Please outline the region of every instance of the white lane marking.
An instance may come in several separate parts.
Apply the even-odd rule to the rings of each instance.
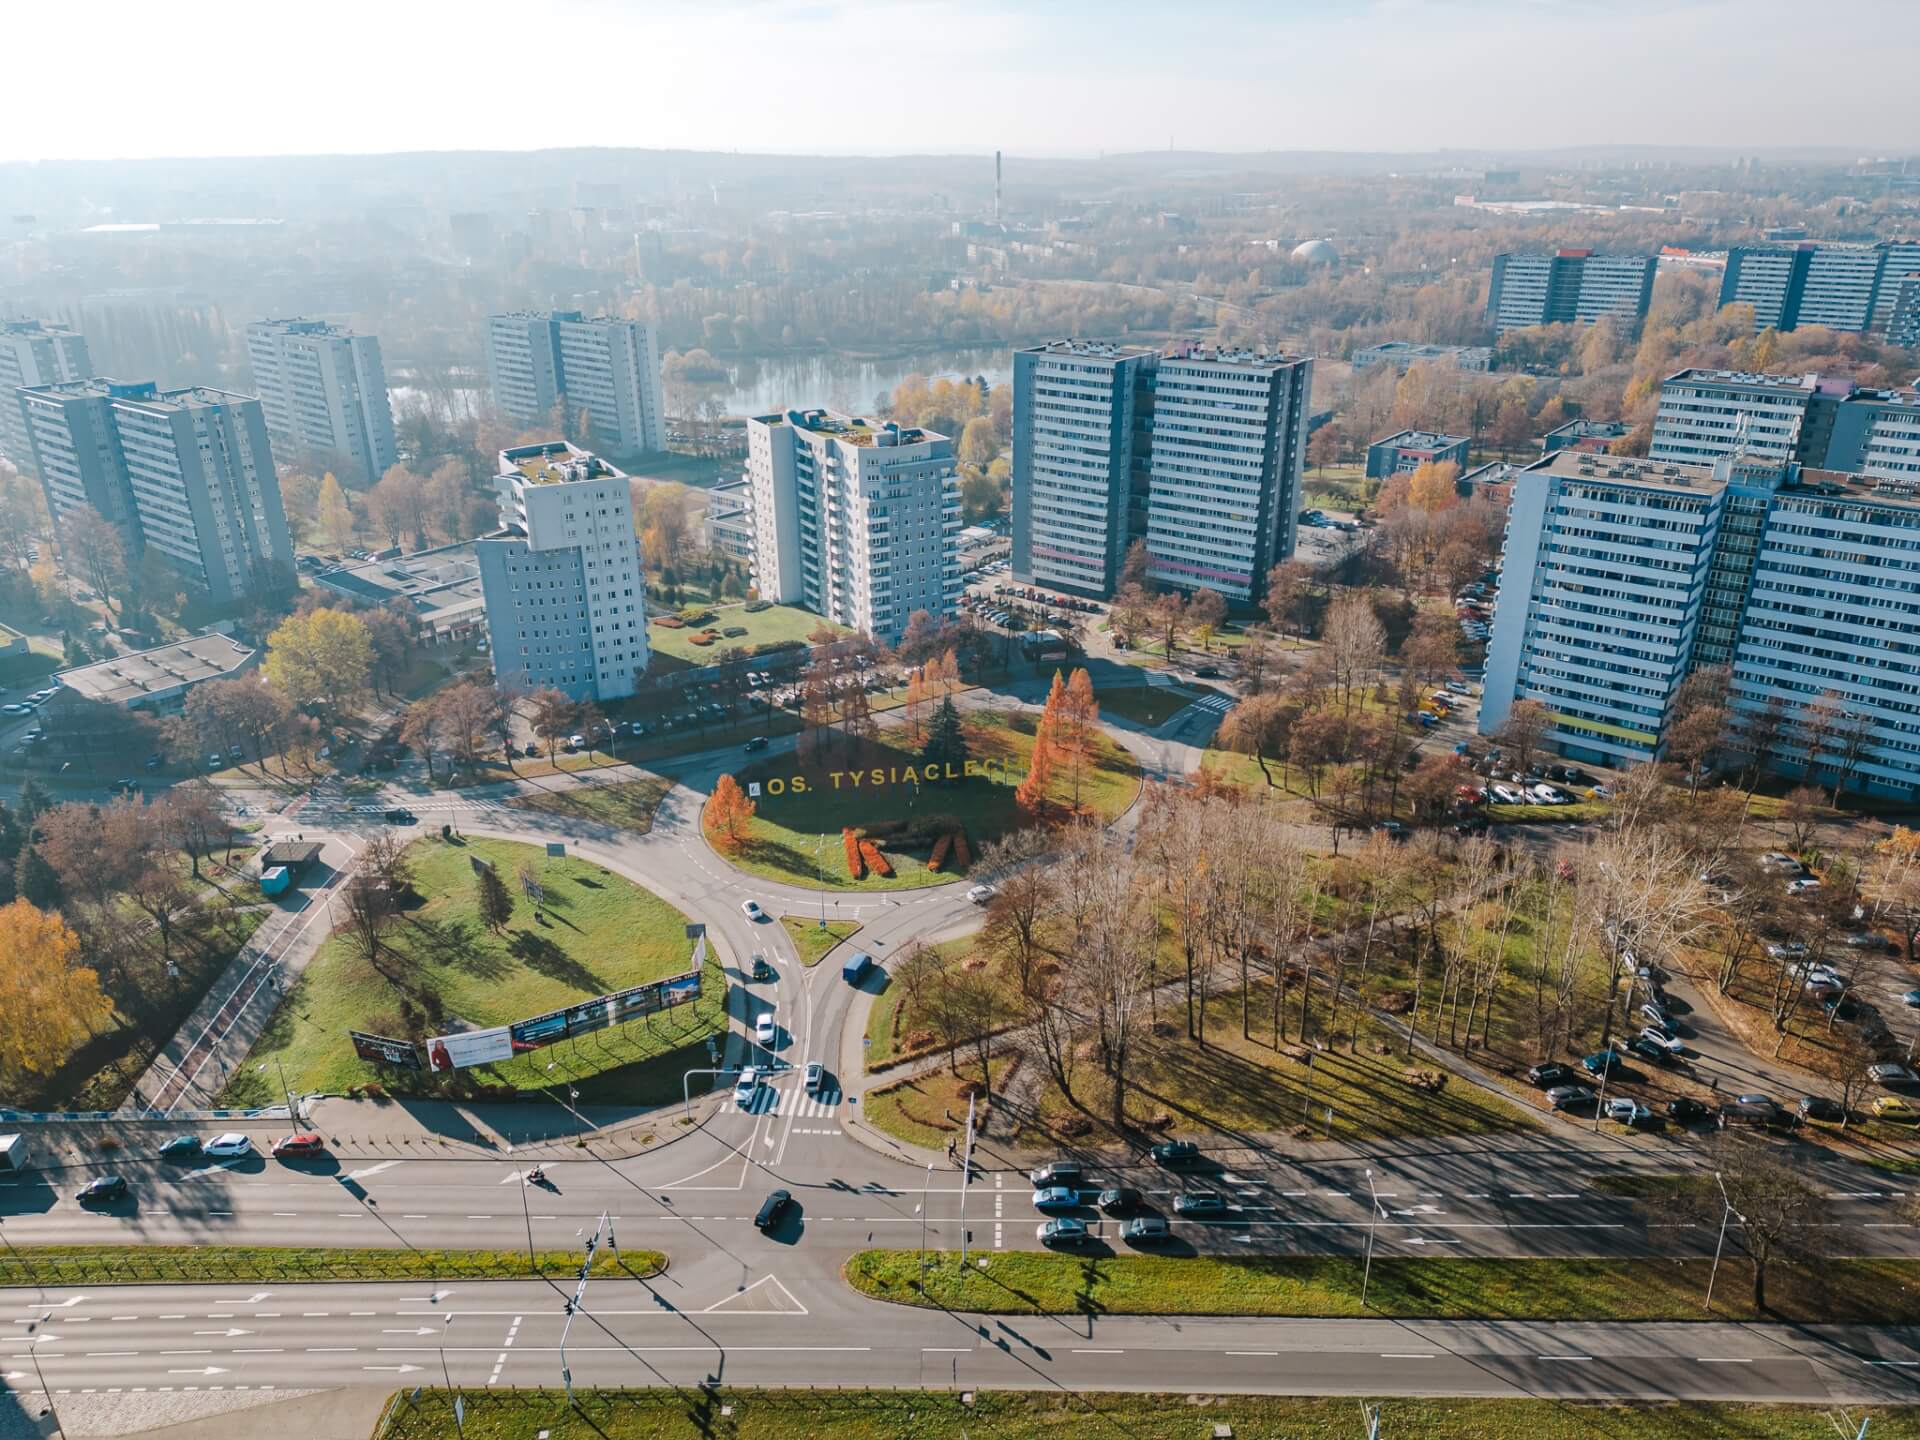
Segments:
[[[1227,1356],[1253,1358],[1276,1358],[1280,1352],[1258,1351],[1240,1351],[1231,1350],[1224,1352]]]
[[[1124,1354],[1125,1350],[1117,1349],[1087,1348],[1075,1348],[1072,1353],[1083,1354],[1096,1354],[1113,1355]]]
[[[360,1180],[381,1173],[402,1163],[400,1160],[390,1160],[353,1170],[343,1177],[348,1180]]]
[[[1426,1359],[1435,1358],[1434,1354],[1430,1352],[1423,1353],[1411,1352],[1383,1352],[1379,1358],[1394,1359]]]
[[[1728,1358],[1700,1357],[1697,1363],[1729,1363],[1744,1364],[1753,1363],[1751,1358]]]
[[[1590,1361],[1594,1358],[1589,1355],[1568,1354],[1550,1355],[1538,1355],[1538,1360],[1555,1362],[1568,1361]]]
[[[973,1347],[922,1347],[922,1353],[971,1353]],[[1872,1362],[1876,1363],[1893,1363],[1891,1362]]]

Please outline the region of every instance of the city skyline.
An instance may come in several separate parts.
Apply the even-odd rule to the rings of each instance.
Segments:
[[[864,0],[822,4],[622,4],[607,0],[564,0],[544,16],[554,34],[591,45],[591,53],[647,55],[644,80],[618,107],[474,107],[468,77],[489,73],[525,32],[526,11],[487,2],[448,27],[443,12],[343,3],[325,28],[214,0],[193,28],[146,30],[140,46],[89,53],[89,81],[121,103],[88,111],[62,103],[73,72],[58,65],[26,67],[15,83],[25,91],[0,146],[0,162],[626,146],[827,155],[1016,152],[1057,157],[1158,150],[1394,152],[1484,148],[1511,155],[1564,146],[1682,144],[1733,148],[1845,146],[1873,156],[1920,143],[1920,127],[1897,98],[1920,58],[1920,44],[1896,0],[1864,0],[1852,16],[1876,42],[1854,54],[1846,87],[1810,87],[1795,39],[1802,10],[1781,0],[1695,0],[1596,7],[1514,0],[1370,0],[1344,5],[1201,3],[1172,34],[1146,6],[1069,3],[1030,12],[999,1],[964,7],[940,0],[883,8]],[[313,73],[353,73],[379,103],[339,112],[295,106],[251,113],[236,127],[220,86],[177,86],[178,70],[240,71],[275,53],[296,54]],[[776,83],[794,53],[833,54],[858,73],[864,99],[857,107]],[[1426,87],[1382,88],[1356,107],[1346,91],[1355,66],[1372,73],[1499,74],[1499,86],[1459,86],[1436,108]],[[889,36],[938,45],[943,78],[966,107],[928,106],[918,69],[878,64]],[[1634,55],[1632,71],[1615,68],[1568,107],[1560,68],[1536,64],[1541,53]],[[27,9],[8,22],[21,54],[60,55],[63,14]],[[1115,95],[1205,94],[1204,106],[1113,106]],[[1274,57],[1310,57],[1274,85]],[[1723,103],[1734,94],[1766,94],[1765,108]],[[1519,113],[1527,114],[1523,150],[1511,148]],[[136,12],[115,0],[101,18]],[[142,115],[137,131],[117,122],[127,112]]]

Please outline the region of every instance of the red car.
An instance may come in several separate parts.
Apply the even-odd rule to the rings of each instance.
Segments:
[[[316,1133],[297,1133],[278,1140],[271,1145],[271,1154],[277,1158],[297,1158],[325,1153],[324,1138]]]

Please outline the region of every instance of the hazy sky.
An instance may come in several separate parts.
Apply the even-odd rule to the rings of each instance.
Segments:
[[[12,55],[0,160],[549,147],[587,145],[846,153],[985,151],[1062,155],[1141,149],[1412,149],[1677,142],[1734,146],[1836,144],[1878,154],[1920,147],[1920,0],[1172,0],[386,0],[194,0],[184,5],[95,0],[79,5],[16,0],[0,9],[0,33]]]

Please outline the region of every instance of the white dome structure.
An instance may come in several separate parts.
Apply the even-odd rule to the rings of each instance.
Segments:
[[[1300,244],[1291,251],[1291,260],[1300,264],[1315,267],[1333,267],[1339,263],[1340,257],[1335,247],[1326,239],[1313,239]]]

